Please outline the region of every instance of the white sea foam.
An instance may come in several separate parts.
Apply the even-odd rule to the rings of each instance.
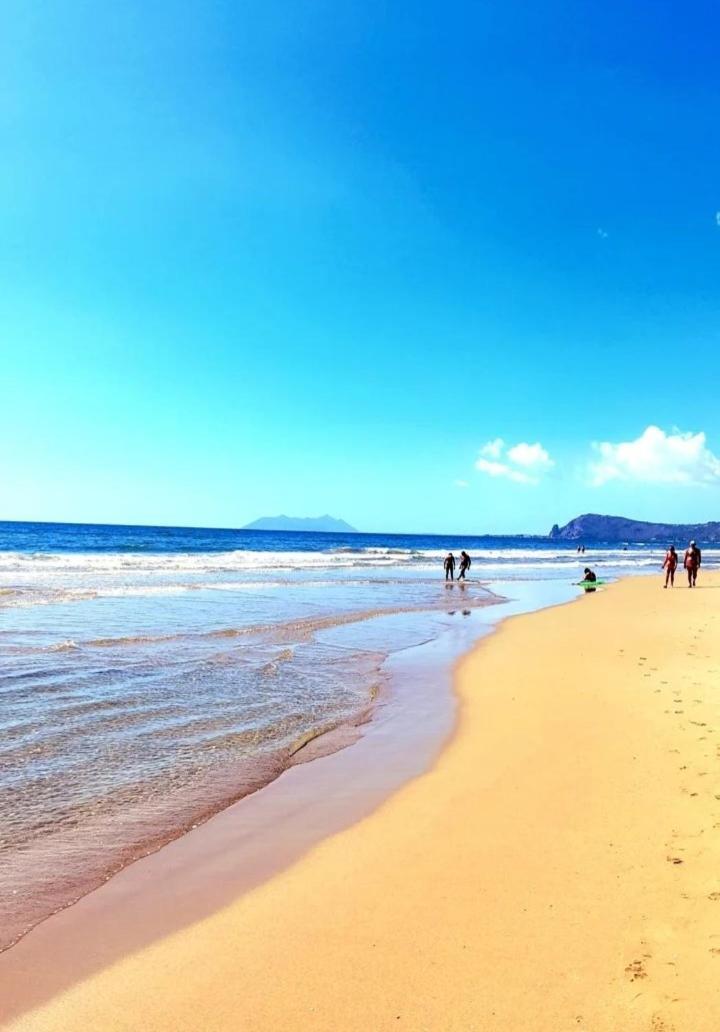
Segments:
[[[375,583],[382,577],[393,583],[440,575],[445,549],[422,549],[369,546],[363,549],[349,546],[325,551],[290,551],[276,552],[241,550],[212,553],[44,553],[0,552],[0,609],[107,598],[175,595],[199,591],[278,591],[292,585],[308,589],[343,584]],[[588,564],[608,576],[635,571],[647,572],[660,567],[665,550],[656,546],[590,549],[585,553],[550,547],[487,548],[475,554],[471,572],[474,579],[494,580],[569,576],[573,579]],[[714,566],[720,559],[719,549],[707,549],[704,553],[705,564]]]
[[[445,549],[397,549],[372,547],[361,549],[337,549],[330,551],[295,551],[274,552],[241,550],[215,553],[42,553],[0,552],[0,574],[38,571],[46,575],[54,571],[83,573],[98,572],[115,573],[133,571],[153,572],[184,571],[188,572],[211,571],[332,569],[358,566],[396,566],[434,564],[446,554]],[[662,559],[664,548],[641,549],[593,549],[584,554],[556,549],[486,549],[474,556],[476,562],[498,561],[520,563],[527,561],[534,563],[551,560],[569,563],[613,560],[633,563],[651,559],[652,554]],[[704,554],[708,558],[720,558],[720,550],[707,549]]]

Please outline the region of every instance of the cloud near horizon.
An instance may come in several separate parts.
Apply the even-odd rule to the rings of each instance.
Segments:
[[[542,476],[550,470],[555,464],[546,450],[540,443],[529,444],[524,442],[508,447],[500,437],[486,443],[480,450],[480,454],[475,464],[476,469],[489,476],[506,478],[516,483],[531,484],[538,484]]]
[[[592,446],[598,458],[589,464],[589,481],[592,486],[601,486],[613,480],[662,484],[685,483],[706,484],[720,482],[720,459],[707,448],[705,432],[683,432],[676,429],[668,434],[656,426],[650,425],[635,440],[624,442],[594,442]]]

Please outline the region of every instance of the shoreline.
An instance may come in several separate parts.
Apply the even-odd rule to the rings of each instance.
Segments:
[[[537,582],[502,586],[507,591],[514,587],[519,598],[476,607],[451,631],[385,658],[388,686],[372,704],[373,714],[362,724],[345,725],[309,741],[277,778],[210,816],[206,821],[129,864],[72,903],[44,919],[0,955],[0,1023],[127,953],[204,917],[277,874],[324,839],[360,821],[408,782],[430,767],[452,733],[458,705],[453,683],[456,665],[487,636],[512,615],[548,605],[560,605],[577,596],[564,585],[546,584],[539,600]],[[186,882],[197,894],[198,905],[176,904]],[[114,930],[99,944],[86,942],[98,924]],[[75,955],[58,952],[61,941],[81,943]],[[122,912],[135,906],[135,926],[125,920]],[[162,886],[159,900],[152,886]],[[327,784],[338,786],[332,797]],[[239,857],[236,866],[226,858]],[[301,828],[309,814],[309,828]],[[208,891],[206,876],[214,883]]]

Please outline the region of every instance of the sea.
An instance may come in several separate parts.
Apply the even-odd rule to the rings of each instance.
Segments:
[[[571,598],[587,564],[605,581],[626,573],[658,572],[664,552],[648,545],[595,545],[579,555],[576,544],[531,537],[322,533],[10,522],[0,524],[0,949],[7,948],[41,920],[68,905],[124,867],[277,777],[315,742],[342,727],[362,727],[392,686],[393,659],[446,637],[467,644],[484,633],[505,600],[522,599],[525,608]],[[445,584],[444,554],[465,548],[474,560],[466,583]]]

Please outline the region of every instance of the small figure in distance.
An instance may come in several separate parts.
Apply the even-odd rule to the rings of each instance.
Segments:
[[[581,553],[584,554],[586,550],[585,545],[584,547],[584,543],[581,547]]]
[[[671,587],[674,587],[674,576],[678,563],[678,556],[676,551],[674,545],[670,545],[667,551],[662,568],[666,570],[664,587],[666,590],[669,581]]]
[[[454,580],[455,558],[451,551],[444,560],[445,580]]]
[[[696,587],[697,574],[701,561],[701,552],[693,539],[686,550],[684,558],[684,566],[687,572],[688,578],[688,587]]]
[[[466,579],[466,574],[471,565],[471,559],[467,552],[463,550],[460,555],[460,563],[458,581]]]

